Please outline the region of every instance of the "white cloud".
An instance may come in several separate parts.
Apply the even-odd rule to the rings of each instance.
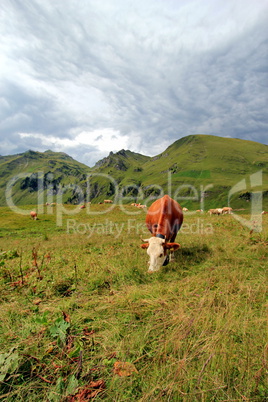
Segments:
[[[116,150],[127,148],[128,144],[128,140],[127,137],[121,136],[119,131],[116,131],[111,128],[106,128],[104,129],[98,129],[91,132],[82,132],[76,136],[75,141],[76,142],[82,145],[92,145],[99,149],[102,152],[108,153],[111,151],[118,151]]]
[[[39,133],[19,133],[19,137],[22,139],[37,140],[41,143],[43,147],[51,148],[54,147],[62,147],[64,148],[71,147],[75,144],[74,143],[73,141],[67,138],[61,138],[53,136],[47,136],[43,134]]]
[[[100,130],[95,130],[91,132],[82,131],[71,139],[69,138],[62,138],[54,136],[47,136],[41,133],[19,133],[20,139],[29,141],[27,142],[33,145],[32,149],[36,150],[40,149],[40,144],[42,144],[42,150],[53,149],[56,151],[60,151],[73,153],[82,152],[90,148],[92,153],[93,151],[97,157],[102,158],[108,154],[111,150],[115,152],[121,149],[128,149],[128,138],[125,136],[121,136],[119,131],[108,128]],[[79,156],[81,160],[88,164],[94,164],[94,159],[87,154],[87,157],[83,156]]]

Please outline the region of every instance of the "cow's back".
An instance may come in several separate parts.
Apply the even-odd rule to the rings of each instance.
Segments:
[[[176,235],[182,224],[183,220],[183,214],[181,206],[177,202],[167,195],[166,195],[161,198],[157,200],[149,207],[146,218],[146,224],[150,232],[155,236],[158,234],[161,234],[165,236],[167,240],[169,240]]]

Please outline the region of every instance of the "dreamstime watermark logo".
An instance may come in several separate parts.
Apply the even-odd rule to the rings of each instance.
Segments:
[[[41,171],[34,175],[34,185],[36,193],[36,209],[38,214],[43,214],[46,206],[46,214],[56,214],[56,226],[63,226],[63,216],[74,216],[80,212],[82,203],[87,214],[92,215],[107,214],[117,206],[127,215],[134,216],[142,213],[141,209],[137,208],[130,210],[128,205],[142,199],[144,205],[149,205],[155,200],[167,194],[182,205],[189,201],[199,204],[199,211],[205,211],[205,203],[207,191],[214,187],[212,183],[196,187],[191,184],[183,184],[176,186],[172,181],[172,172],[167,172],[165,191],[160,185],[154,184],[143,187],[136,184],[129,184],[121,187],[111,175],[100,173],[92,173],[87,176],[84,185],[70,184],[62,185],[57,183],[52,173],[46,174]],[[250,218],[246,219],[233,211],[232,216],[244,226],[258,232],[262,231],[262,192],[260,188],[262,184],[262,172],[261,170],[236,183],[228,193],[227,204],[231,207],[233,197],[247,190],[251,195],[251,209]],[[92,226],[86,226],[86,223],[80,223],[73,219],[68,219],[67,228],[68,233],[85,233],[89,236],[93,233],[111,233],[118,237],[123,230],[131,231],[136,230],[140,233],[142,227],[130,228],[133,223],[130,217],[127,222],[117,225],[107,221],[103,224],[96,224]],[[16,188],[33,176],[31,173],[20,173],[8,182],[5,193],[6,201],[10,209],[19,214],[28,215],[30,211],[16,205],[13,199]],[[93,209],[90,200],[96,196],[96,189],[98,181],[105,182],[112,195],[113,202],[106,205],[104,209]],[[186,221],[181,230],[187,230],[194,233],[197,229],[197,233],[212,234],[212,228],[197,220],[196,226],[189,229]],[[66,206],[63,202],[67,193],[72,195],[72,199],[77,201],[71,208]],[[187,212],[188,216],[196,213],[196,210]]]

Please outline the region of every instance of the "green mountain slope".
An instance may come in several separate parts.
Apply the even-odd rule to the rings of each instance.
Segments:
[[[142,185],[141,177],[143,170],[143,166],[152,158],[126,150],[122,150],[116,153],[110,152],[109,156],[98,162],[93,168],[91,177],[89,177],[90,189],[90,199],[94,199],[97,203],[103,201],[105,194],[109,198],[120,198],[121,194],[125,197],[125,202],[127,201],[126,197],[130,197],[132,201],[138,196],[138,190]]]
[[[226,205],[230,189],[242,180],[245,180],[245,188],[238,192],[233,199],[234,207],[247,207],[251,191],[262,190],[265,194],[264,200],[267,204],[268,178],[268,146],[256,142],[205,135],[192,135],[180,139],[175,142],[159,155],[138,160],[139,164],[133,161],[124,168],[120,169],[120,163],[127,163],[126,151],[121,151],[116,154],[110,154],[105,163],[97,164],[94,170],[96,177],[92,179],[92,184],[99,180],[98,173],[110,175],[116,182],[121,194],[130,201],[142,202],[149,202],[152,198],[160,195],[164,192],[176,197],[181,204],[189,208],[199,208],[203,206],[207,208]],[[107,196],[116,197],[115,187],[109,177],[102,177],[102,187],[107,189]],[[260,171],[262,185],[257,187],[250,183],[250,175]],[[203,196],[201,193],[204,189],[208,189]]]
[[[255,142],[236,139],[204,135],[193,135],[180,139],[174,143],[155,159],[161,159],[162,169],[170,169],[175,177],[188,177],[197,179],[202,178],[207,178],[226,184],[226,180],[239,180],[240,177],[251,173],[256,169],[262,169],[268,171],[268,146]]]
[[[39,199],[54,198],[62,189],[64,202],[74,202],[77,197],[72,195],[73,189],[67,189],[72,185],[80,185],[86,182],[87,175],[90,171],[90,168],[76,161],[66,154],[49,151],[41,152],[28,151],[24,153],[15,155],[0,157],[0,205],[6,205],[6,203],[12,201],[15,205],[37,204],[37,193],[39,189]],[[11,194],[7,194],[7,189],[10,189]]]
[[[148,161],[143,167],[145,172],[149,172],[148,176],[142,178],[143,185],[145,186],[155,182],[162,186],[167,190],[167,177],[169,175],[173,191],[180,189],[179,194],[186,197],[195,196],[194,191],[190,191],[191,184],[200,193],[202,187],[211,186],[206,195],[208,199],[208,205],[213,207],[225,204],[227,200],[227,195],[230,189],[242,180],[246,179],[246,188],[236,195],[242,199],[250,192],[260,189],[264,191],[268,191],[268,146],[255,142],[236,139],[204,135],[191,135],[183,138],[175,142],[162,153]],[[255,173],[261,171],[261,175],[262,185],[255,188],[254,183],[250,183],[250,176]],[[191,207],[191,200],[185,200],[187,206]],[[242,203],[235,204],[242,206]],[[198,203],[192,202],[197,206]]]
[[[6,205],[6,197],[5,190],[11,179],[21,173],[21,178],[17,180],[12,188],[12,201],[17,204],[34,204],[48,200],[55,200],[62,190],[62,202],[79,203],[85,199],[96,203],[101,202],[106,198],[110,198],[117,202],[129,203],[133,202],[150,203],[154,197],[159,196],[163,193],[168,193],[189,209],[208,208],[227,205],[229,191],[240,182],[240,186],[233,196],[231,205],[237,208],[249,207],[249,202],[252,192],[263,191],[263,209],[267,209],[268,193],[268,146],[255,142],[236,139],[205,135],[192,135],[177,140],[162,153],[154,157],[150,157],[129,151],[122,150],[116,153],[111,152],[107,157],[101,160],[92,168],[77,162],[66,154],[47,151],[43,153],[30,151],[17,155],[0,157],[0,205]],[[43,193],[39,190],[43,187]]]

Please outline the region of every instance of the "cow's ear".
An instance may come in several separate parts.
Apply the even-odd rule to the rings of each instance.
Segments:
[[[173,249],[174,251],[178,249],[179,247],[180,249],[180,244],[176,243],[165,243],[164,247],[168,249]]]
[[[144,249],[148,248],[149,247],[149,243],[143,243],[145,244],[141,244],[140,247]]]

